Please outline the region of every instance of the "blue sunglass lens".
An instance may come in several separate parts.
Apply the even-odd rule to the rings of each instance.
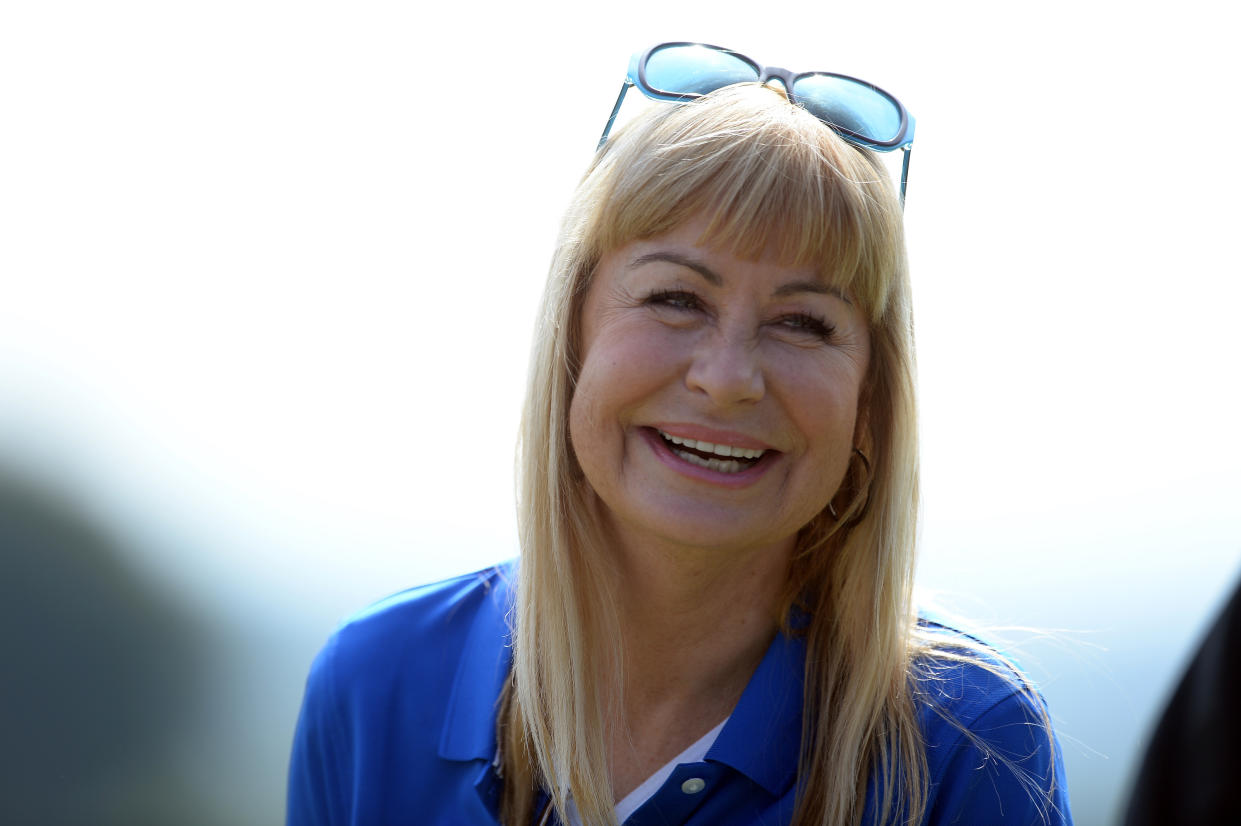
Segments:
[[[890,143],[899,137],[901,125],[901,113],[897,104],[869,86],[849,79],[828,75],[809,75],[796,80],[793,91],[796,98],[810,112],[828,123],[877,143]]]
[[[735,55],[715,49],[694,45],[665,47],[650,54],[645,64],[644,79],[650,90],[671,95],[703,95],[732,84],[757,81],[759,76],[753,66]]]

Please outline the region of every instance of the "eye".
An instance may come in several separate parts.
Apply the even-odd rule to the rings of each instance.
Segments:
[[[776,322],[781,328],[800,335],[811,336],[824,341],[832,340],[836,328],[825,319],[808,313],[795,313],[779,317]]]
[[[657,290],[648,295],[644,302],[649,306],[679,310],[690,311],[702,309],[702,305],[697,295],[691,292],[680,290]]]

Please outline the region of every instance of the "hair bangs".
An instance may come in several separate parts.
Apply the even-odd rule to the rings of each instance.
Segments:
[[[903,266],[902,218],[885,169],[871,154],[846,143],[805,109],[787,103],[773,106],[772,95],[780,92],[754,83],[725,88],[690,104],[668,107],[657,117],[644,119],[617,134],[592,172],[608,179],[592,229],[598,255],[630,242],[666,233],[698,216],[707,215],[707,228],[701,241],[751,260],[771,253],[784,265],[816,269],[826,281],[854,296],[875,323],[885,315],[892,284]]]

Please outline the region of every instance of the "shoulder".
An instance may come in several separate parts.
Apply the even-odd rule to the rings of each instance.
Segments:
[[[928,823],[978,822],[1062,824],[1071,822],[1060,750],[1043,697],[1010,659],[976,635],[965,632],[942,619],[922,617],[918,625],[919,652],[914,663],[913,686],[926,748],[929,779]]]
[[[376,718],[379,724],[388,726],[393,708],[413,703],[424,710],[444,706],[464,660],[476,678],[497,668],[505,652],[512,569],[505,565],[402,591],[377,602],[344,620],[331,636],[315,660],[308,679],[305,702],[309,705],[319,703],[345,714],[354,728]]]
[[[449,657],[459,652],[482,608],[504,620],[507,614],[512,571],[509,566],[499,566],[404,590],[383,599],[345,619],[332,634],[316,662],[316,667],[329,665],[341,672],[355,677],[378,676],[395,666],[421,662],[427,668],[427,658],[440,651]],[[409,655],[419,651],[419,656],[411,659]]]
[[[924,615],[919,618],[916,637],[917,649],[913,664],[914,689],[920,702],[919,711],[924,720],[949,714],[955,721],[966,722],[986,716],[995,706],[1015,703],[1042,712],[1042,700],[1034,687],[1013,662],[994,646],[975,633],[968,632],[943,619]]]
[[[446,800],[456,800],[443,790],[462,786],[445,757],[485,755],[493,746],[491,710],[508,664],[507,628],[511,569],[506,565],[395,593],[345,620],[330,637],[311,667],[297,724],[289,770],[288,823],[303,824],[372,822],[367,814],[402,809],[431,798],[432,787]],[[454,708],[469,726],[448,726]]]

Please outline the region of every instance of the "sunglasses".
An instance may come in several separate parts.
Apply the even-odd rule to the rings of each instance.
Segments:
[[[598,144],[600,148],[606,143],[628,89],[635,86],[651,99],[675,102],[691,101],[726,86],[747,82],[765,83],[773,79],[781,81],[789,100],[817,117],[845,140],[855,145],[879,152],[904,150],[899,195],[903,206],[915,123],[913,118],[895,97],[870,83],[842,74],[823,72],[794,73],[781,68],[763,66],[745,55],[721,47],[689,42],[671,42],[657,45],[631,57],[626,78]]]

